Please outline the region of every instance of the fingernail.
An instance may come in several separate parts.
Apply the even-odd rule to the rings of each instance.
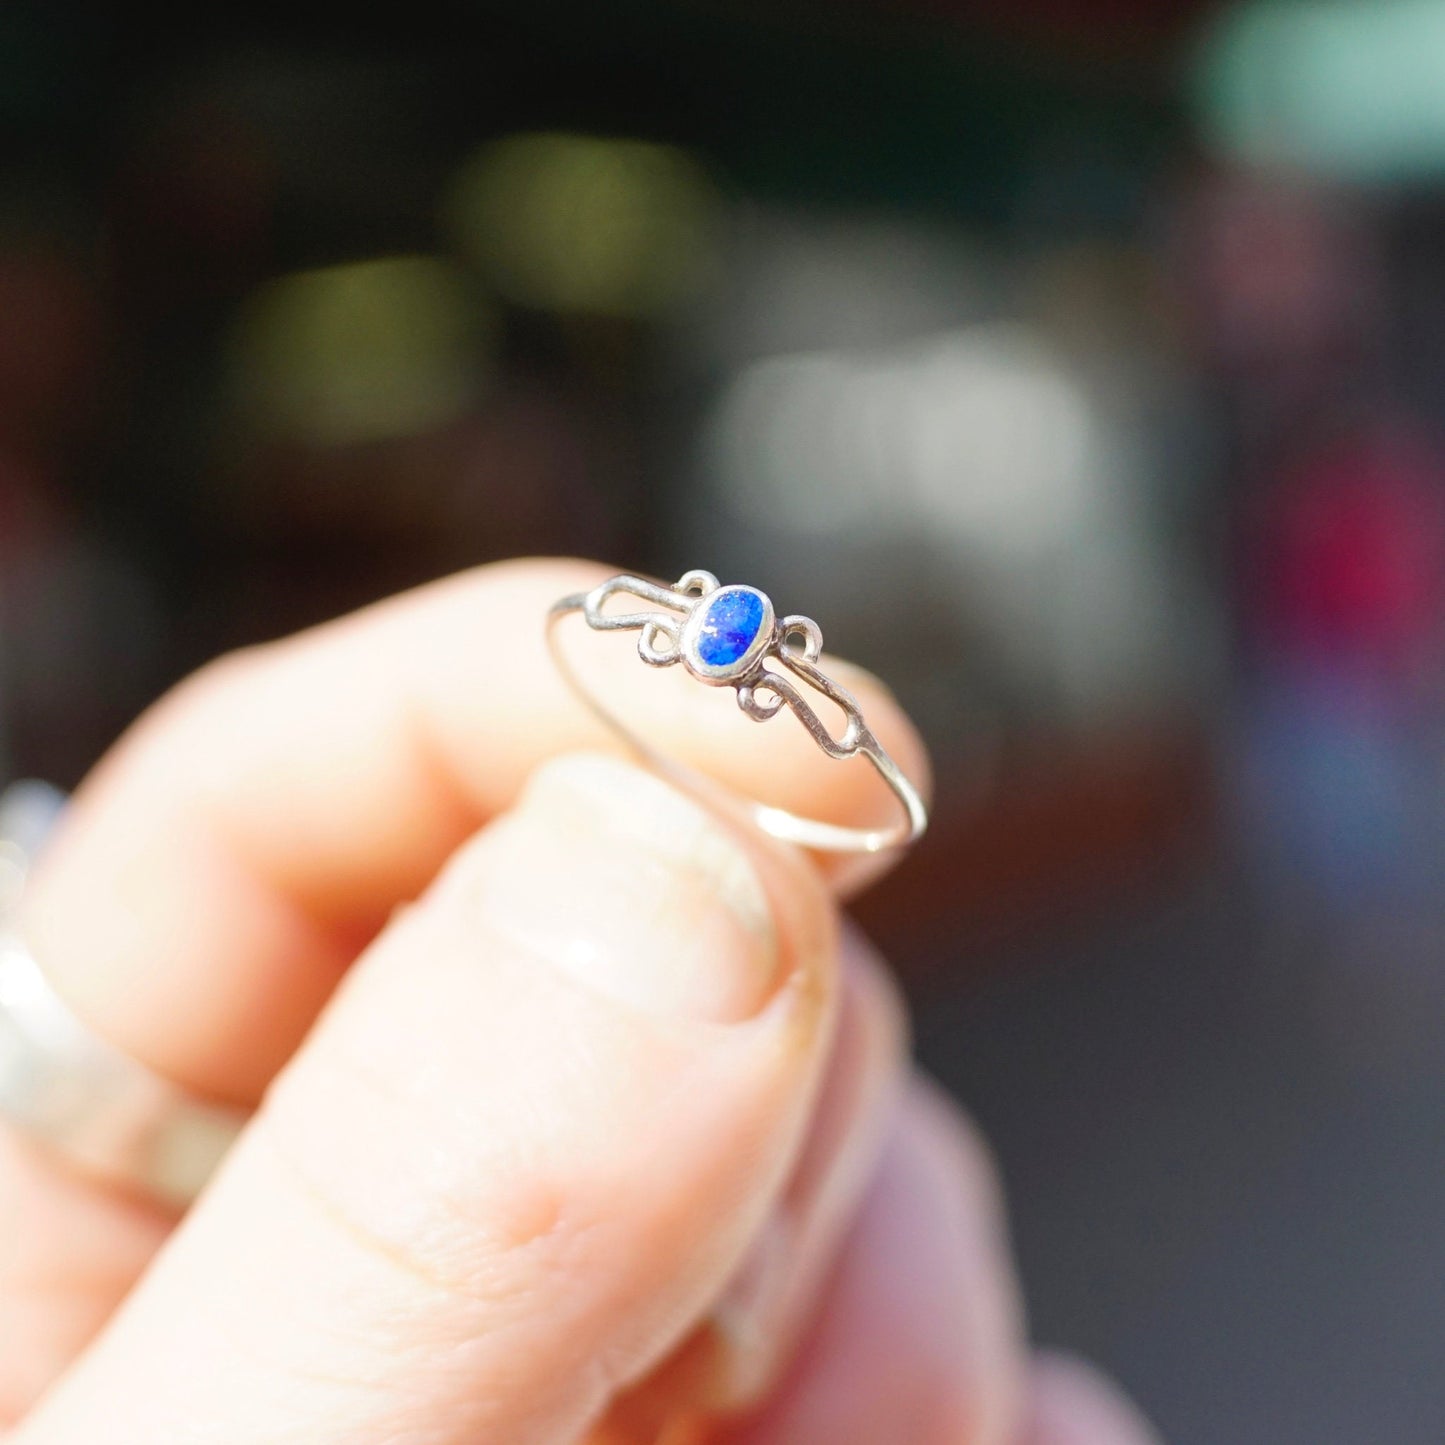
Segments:
[[[568,755],[538,769],[512,813],[491,829],[488,845],[468,869],[467,887],[488,928],[521,945],[580,984],[644,1011],[717,1023],[738,1022],[757,1015],[776,989],[780,951],[771,904],[752,857],[738,836],[703,806],[642,769],[605,756]]]

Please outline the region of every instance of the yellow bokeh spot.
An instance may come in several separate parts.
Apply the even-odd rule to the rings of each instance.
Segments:
[[[644,318],[662,313],[694,292],[712,267],[717,196],[703,169],[682,150],[654,143],[563,134],[536,134],[509,138],[486,147],[461,170],[449,192],[443,216],[460,250],[474,258],[503,296],[522,304],[563,312]]]
[[[463,269],[436,257],[405,256],[366,260],[292,274],[264,286],[243,308],[232,342],[234,392],[244,412],[261,431],[324,446],[371,441],[417,434],[449,421],[469,404],[479,389],[489,326]]]

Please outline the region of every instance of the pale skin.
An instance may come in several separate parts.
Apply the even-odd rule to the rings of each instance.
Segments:
[[[955,1108],[909,1072],[902,1009],[882,964],[836,910],[880,865],[807,857],[765,838],[730,806],[728,788],[838,824],[878,821],[876,781],[824,757],[788,719],[736,726],[711,693],[608,650],[598,679],[656,715],[660,738],[723,786],[704,803],[637,769],[559,684],[539,640],[546,605],[617,570],[570,562],[520,562],[473,572],[209,668],[150,710],[79,791],[27,900],[26,931],[58,988],[92,1028],[181,1085],[258,1111],[221,1173],[184,1219],[68,1167],[0,1127],[0,1413],[10,1445],[243,1445],[1148,1445],[1156,1438],[1120,1393],[1083,1365],[1030,1353],[990,1156]],[[916,734],[883,688],[848,672],[870,724],[912,776],[927,775]]]

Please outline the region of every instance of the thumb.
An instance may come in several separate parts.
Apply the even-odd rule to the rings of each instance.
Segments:
[[[834,984],[832,915],[822,885],[797,855],[730,826],[651,776],[606,758],[558,759],[536,775],[517,806],[464,847],[423,900],[395,920],[358,963],[214,1183],[106,1332],[19,1430],[23,1445],[304,1439],[310,1445],[480,1445],[570,1441],[680,1340],[719,1294],[774,1201],[805,1124],[826,1040]]]

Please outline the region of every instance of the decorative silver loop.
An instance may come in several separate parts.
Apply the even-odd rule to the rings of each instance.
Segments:
[[[0,916],[0,1114],[80,1170],[181,1208],[195,1197],[244,1123],[240,1112],[199,1100],[156,1074],[91,1031],[60,998],[16,929],[12,915],[17,891],[11,888]],[[13,789],[0,800],[0,851],[22,872],[29,858],[6,825]]]
[[[791,638],[800,634],[804,640],[800,655],[809,663],[816,663],[821,655],[822,649],[822,633],[817,623],[805,616],[793,615],[783,618],[779,625],[779,629],[782,647],[787,647]]]
[[[740,709],[755,721],[767,721],[787,707],[826,755],[839,761],[861,756],[869,761],[903,808],[904,820],[884,828],[851,828],[802,817],[763,804],[754,804],[757,823],[775,837],[818,850],[873,853],[912,842],[925,831],[928,813],[917,789],[885,751],[865,722],[856,699],[818,667],[823,647],[822,631],[813,619],[798,614],[777,618],[770,599],[753,587],[721,583],[711,572],[688,571],[672,586],[637,576],[618,575],[587,592],[561,598],[549,611],[547,637],[559,671],[594,713],[655,767],[686,777],[687,770],[659,755],[584,687],[558,643],[556,624],[566,616],[579,613],[593,631],[639,631],[638,655],[650,666],[681,665],[700,682],[734,687]],[[827,727],[798,684],[834,703],[846,721],[837,736]],[[646,611],[607,611],[608,603],[620,596],[652,604]]]
[[[679,641],[679,630],[676,624],[669,620],[651,620],[641,628],[638,650],[642,660],[650,665],[661,667],[673,665],[681,660]]]

